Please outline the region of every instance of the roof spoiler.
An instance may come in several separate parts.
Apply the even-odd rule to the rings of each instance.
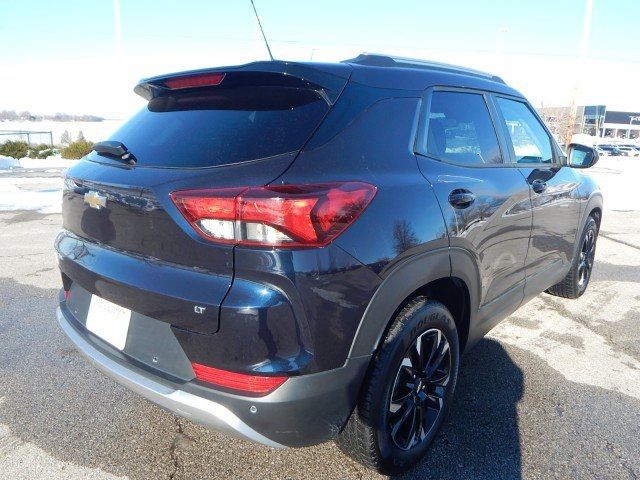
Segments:
[[[347,82],[353,68],[345,64],[302,63],[278,61],[261,61],[238,66],[220,67],[188,71],[152,77],[141,80],[134,88],[134,92],[147,100],[155,98],[176,90],[181,90],[206,87],[229,87],[243,85],[250,85],[289,86],[295,88],[306,88],[316,90],[331,106],[336,101]]]

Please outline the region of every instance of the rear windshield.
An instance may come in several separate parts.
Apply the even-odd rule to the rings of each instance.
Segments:
[[[314,90],[275,86],[241,86],[227,89],[200,89],[157,97],[112,135],[109,139],[122,142],[135,157],[139,166],[192,168],[197,167],[207,167],[253,160],[299,150],[317,127],[328,110],[328,105]]]

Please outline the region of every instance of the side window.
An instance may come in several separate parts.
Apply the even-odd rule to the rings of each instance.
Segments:
[[[434,91],[431,96],[430,108],[428,113],[426,138],[422,140],[422,150],[429,154],[446,161],[459,164],[479,165],[486,164],[502,164],[502,158],[494,127],[485,100],[481,94],[441,91]]]
[[[504,98],[498,97],[497,102],[506,123],[506,127],[514,150],[516,163],[538,163],[549,164],[553,163],[553,156],[550,137],[545,130],[539,121],[524,103]]]

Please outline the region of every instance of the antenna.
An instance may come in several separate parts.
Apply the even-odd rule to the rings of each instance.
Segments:
[[[261,32],[263,38],[271,60],[272,62],[274,59],[266,37],[260,21],[258,13],[254,4],[254,0],[250,0],[252,6]]]

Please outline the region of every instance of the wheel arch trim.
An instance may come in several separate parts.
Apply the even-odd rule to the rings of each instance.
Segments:
[[[603,197],[600,191],[596,191],[591,194],[586,202],[584,210],[581,213],[581,217],[574,241],[573,257],[572,261],[580,247],[580,240],[587,222],[594,210],[599,210],[600,214],[600,217],[598,221],[598,228],[601,224],[603,212]]]
[[[593,211],[598,210],[599,212],[599,218],[596,220],[600,226],[603,212],[603,198],[601,192],[596,192],[588,199],[585,210],[584,210],[581,221],[581,225],[583,228],[586,223],[587,219]]]
[[[395,267],[385,278],[374,294],[361,319],[349,352],[349,358],[373,354],[377,349],[396,312],[413,293],[431,282],[445,278],[455,277],[465,283],[468,291],[470,304],[470,315],[469,330],[473,328],[473,321],[478,308],[479,274],[477,264],[471,252],[461,248],[444,247],[410,257]]]

